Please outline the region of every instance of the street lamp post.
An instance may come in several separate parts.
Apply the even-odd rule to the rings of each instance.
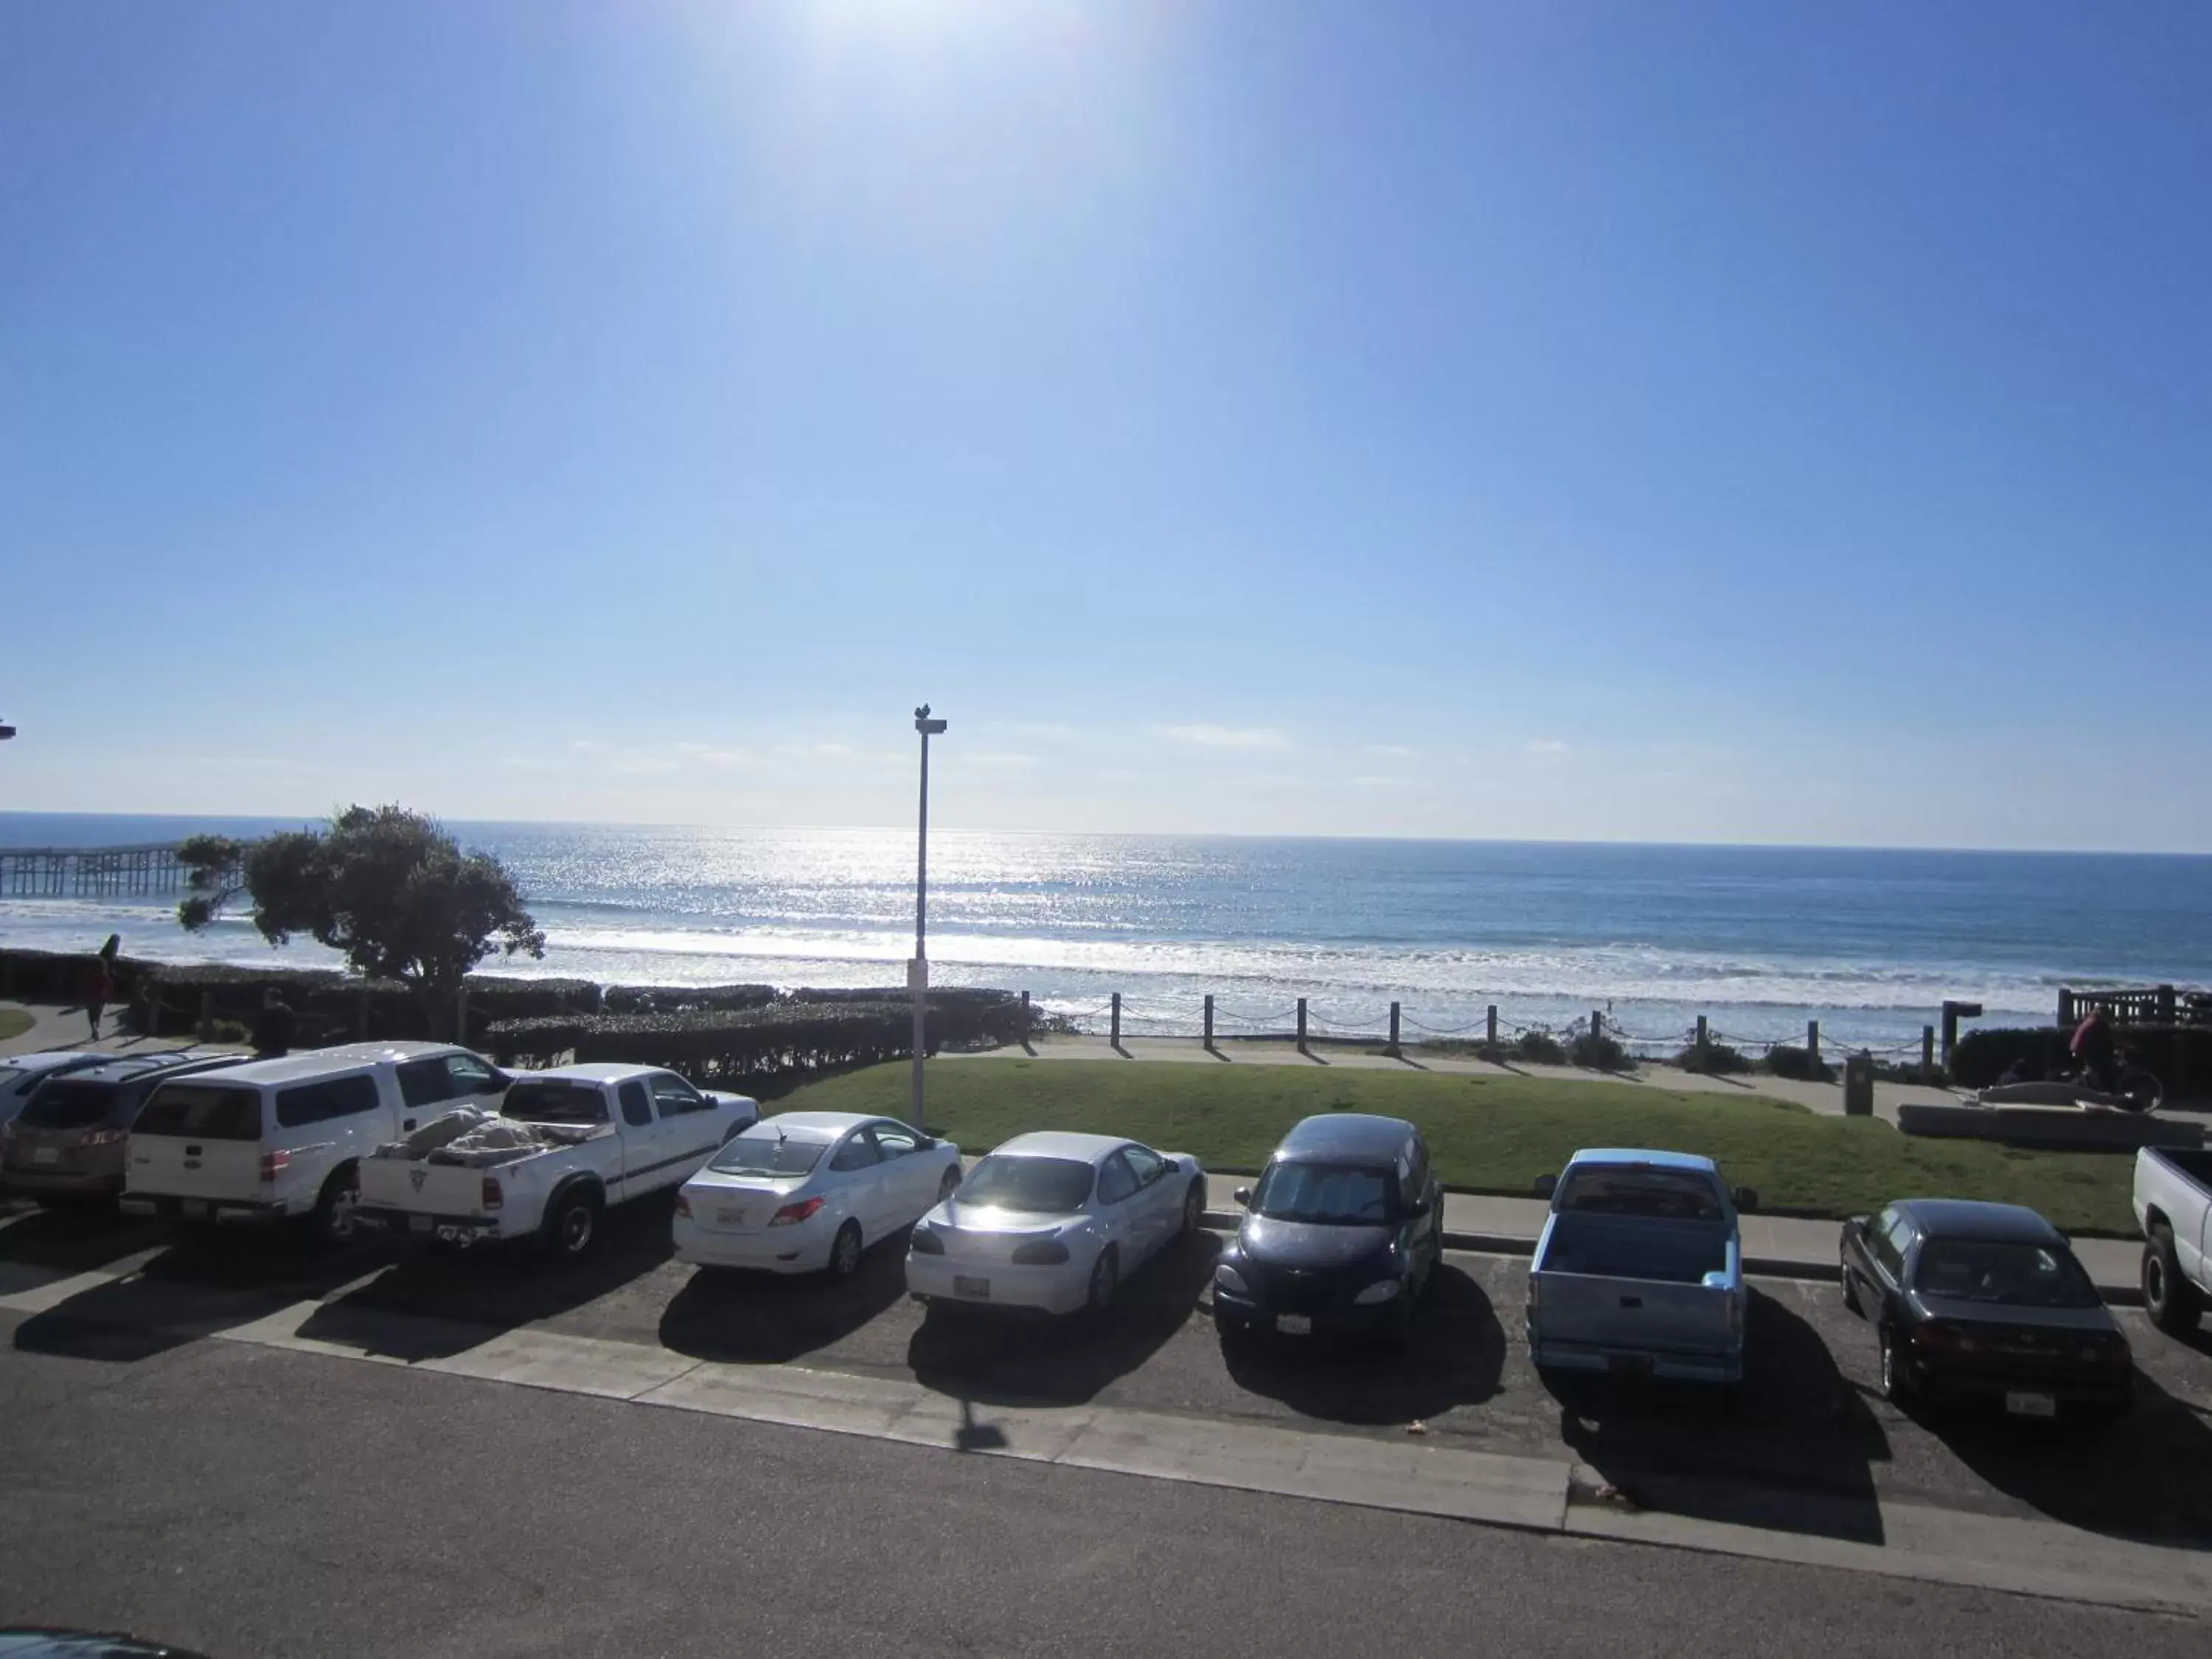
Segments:
[[[931,717],[929,704],[923,704],[915,711],[915,726],[921,738],[920,787],[918,830],[915,953],[909,965],[908,978],[913,1009],[911,1105],[911,1123],[917,1133],[927,1134],[924,1111],[924,1069],[926,1032],[926,1002],[928,983],[926,949],[926,926],[929,738],[947,730],[945,719]]]

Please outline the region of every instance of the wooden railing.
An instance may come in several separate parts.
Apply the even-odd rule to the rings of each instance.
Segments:
[[[2162,985],[2152,988],[2086,991],[2060,989],[2057,1023],[2062,1026],[2073,1026],[2095,1009],[2102,1009],[2115,1025],[2144,1027],[2212,1027],[2212,993]]]

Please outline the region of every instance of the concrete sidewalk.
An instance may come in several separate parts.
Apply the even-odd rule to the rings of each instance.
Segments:
[[[1745,1272],[1757,1275],[1837,1280],[1840,1230],[1838,1222],[1753,1214],[1741,1218]],[[1549,1212],[1547,1201],[1535,1198],[1448,1193],[1443,1202],[1447,1248],[1498,1254],[1531,1254]],[[2075,1252],[2106,1302],[2134,1306],[2142,1301],[2139,1278],[2141,1246],[2134,1241],[2088,1238],[2073,1241]],[[1208,1178],[1208,1222],[1221,1231],[1233,1230],[1244,1213],[1235,1203],[1234,1191],[1251,1183],[1252,1176],[1211,1175]]]
[[[0,1039],[0,1057],[52,1051],[94,1051],[128,1054],[158,1053],[196,1046],[213,1050],[225,1047],[220,1044],[197,1045],[187,1036],[146,1037],[119,1029],[125,1004],[110,1004],[103,1021],[103,1036],[96,1042],[89,1039],[88,1018],[79,1006],[0,1002],[0,1008],[20,1009],[33,1018],[31,1028],[13,1038]]]

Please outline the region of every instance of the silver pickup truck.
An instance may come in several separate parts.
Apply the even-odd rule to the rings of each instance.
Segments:
[[[2145,1147],[2139,1151],[2134,1175],[2132,1204],[2145,1241],[2141,1271],[2146,1310],[2160,1329],[2183,1336],[2197,1328],[2208,1296],[2212,1296],[2212,1152]]]
[[[1738,1212],[1755,1207],[1756,1194],[1727,1188],[1711,1159],[1670,1152],[1601,1148],[1577,1152],[1560,1175],[1537,1182],[1553,1206],[1534,1254],[1528,1290],[1526,1335],[1539,1371],[1575,1370],[1737,1385],[1743,1376],[1746,1314]]]

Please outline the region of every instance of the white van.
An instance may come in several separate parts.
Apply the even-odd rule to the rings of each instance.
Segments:
[[[239,1064],[161,1084],[149,1097],[129,1133],[122,1209],[127,1213],[221,1223],[272,1223],[312,1214],[318,1232],[335,1243],[352,1237],[359,1158],[447,1110],[461,1106],[494,1107],[511,1079],[496,1066],[465,1048],[425,1042],[352,1044]]]

